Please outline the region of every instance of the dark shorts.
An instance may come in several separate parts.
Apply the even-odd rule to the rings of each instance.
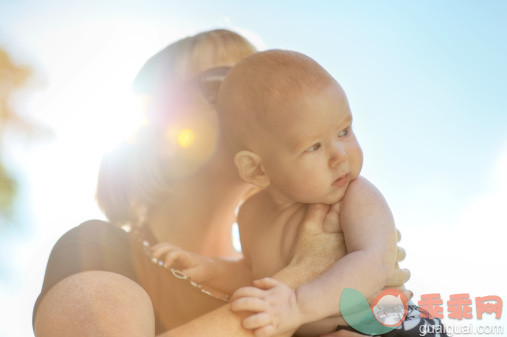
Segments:
[[[396,337],[410,337],[414,336],[421,337],[425,336],[428,337],[449,337],[445,332],[443,324],[439,318],[432,318],[434,319],[420,317],[421,312],[417,305],[410,304],[408,308],[407,316],[401,325],[395,329],[387,333],[379,336]],[[349,326],[338,326],[338,330],[347,330],[361,333]]]

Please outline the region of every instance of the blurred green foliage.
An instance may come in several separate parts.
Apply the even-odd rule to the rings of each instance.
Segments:
[[[12,209],[14,197],[16,195],[17,183],[13,178],[9,176],[2,163],[0,161],[0,213],[3,215],[10,215]]]
[[[15,92],[24,87],[32,76],[32,71],[29,67],[17,65],[11,58],[7,52],[0,48],[0,217],[7,217],[11,214],[17,190],[17,182],[13,174],[7,170],[5,163],[5,148],[7,145],[5,139],[5,131],[11,128],[15,132],[20,132],[28,136],[31,136],[37,133],[39,128],[36,123],[21,115],[13,108],[12,99]]]

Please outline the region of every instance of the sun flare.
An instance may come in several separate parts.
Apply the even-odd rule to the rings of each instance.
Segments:
[[[182,130],[178,133],[177,140],[177,141],[180,147],[185,148],[189,147],[193,144],[195,137],[194,138],[194,133],[191,129],[187,128]]]

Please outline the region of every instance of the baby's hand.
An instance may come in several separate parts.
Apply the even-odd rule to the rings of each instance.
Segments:
[[[242,323],[244,328],[252,330],[256,337],[265,337],[277,335],[287,331],[296,330],[302,323],[301,314],[297,304],[295,291],[284,284],[270,278],[266,278],[254,281],[254,287],[246,287],[238,289],[233,295],[231,299],[231,310],[235,312],[246,311],[255,313],[244,319]]]
[[[159,243],[151,248],[153,257],[164,262],[164,266],[168,267],[172,267],[180,270],[191,279],[197,282],[204,282],[215,276],[214,275],[216,262],[214,259],[190,252],[184,250],[177,246],[167,243]]]

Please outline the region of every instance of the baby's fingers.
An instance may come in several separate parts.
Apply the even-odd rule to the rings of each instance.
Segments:
[[[206,280],[209,274],[207,274],[205,269],[200,266],[196,266],[194,267],[193,267],[182,270],[183,274],[184,274],[188,277],[194,281],[199,282]]]
[[[396,262],[400,262],[404,260],[406,256],[406,253],[404,248],[402,247],[397,247],[397,251]]]
[[[241,297],[241,298],[234,300],[231,304],[231,311],[236,312],[244,311],[257,312],[261,312],[266,310],[267,306],[265,302],[261,299],[254,297]]]
[[[410,279],[410,271],[407,269],[400,269],[396,263],[396,267],[394,270],[391,274],[386,285],[386,286],[390,287],[394,287],[401,286],[405,283]]]
[[[164,264],[168,267],[172,266],[176,261],[179,261],[179,263],[184,263],[184,259],[187,254],[187,252],[177,249],[168,252],[165,257],[165,262]]]
[[[255,286],[261,289],[268,290],[278,285],[280,283],[274,279],[265,277],[267,278],[256,280],[253,281],[254,286]]]
[[[165,242],[160,242],[150,247],[151,250],[155,250],[161,248],[167,247],[172,248],[179,248],[180,250],[180,247],[176,246],[176,245]]]
[[[239,289],[232,295],[231,300],[232,301],[242,297],[255,297],[262,298],[264,294],[264,290],[254,287],[244,287]]]
[[[262,313],[255,314],[244,319],[242,324],[245,329],[249,329],[251,330],[261,328],[271,323],[271,316],[264,312],[260,312]]]
[[[261,328],[257,329],[254,330],[254,335],[257,337],[268,337],[273,336],[277,334],[276,330],[272,324],[269,324]]]
[[[169,244],[165,243],[161,243],[156,245],[151,248],[152,254],[152,256],[158,259],[165,254],[166,254],[171,251],[177,249],[179,250],[180,248],[176,246]]]
[[[401,239],[401,232],[397,229],[396,228],[397,241],[398,243]]]

